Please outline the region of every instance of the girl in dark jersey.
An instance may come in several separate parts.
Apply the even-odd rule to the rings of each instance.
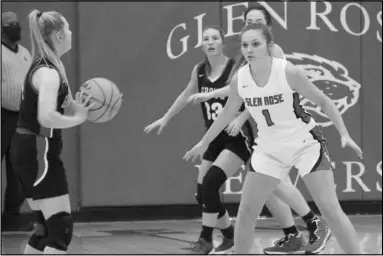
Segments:
[[[226,180],[239,170],[241,166],[245,164],[251,155],[252,131],[249,123],[246,123],[240,133],[235,136],[231,136],[224,130],[215,140],[210,143],[209,148],[203,156],[199,171],[197,182],[197,200],[202,207],[203,211],[202,216],[202,230],[199,239],[191,248],[196,254],[207,254],[213,251],[212,234],[215,227],[220,229],[224,237],[222,242],[214,251],[222,253],[232,248],[233,244],[233,229],[227,212],[220,200],[219,189]],[[179,96],[164,116],[153,123],[144,128],[146,133],[158,127],[160,133],[170,120],[188,104],[188,98],[194,93],[212,91],[226,86],[228,78],[234,63],[234,61],[223,54],[224,36],[222,30],[218,27],[206,27],[203,31],[203,39],[202,48],[207,58],[196,65],[192,72],[190,81],[187,87]],[[227,97],[213,98],[208,101],[201,104],[207,130],[216,119],[226,103]]]
[[[271,195],[266,202],[266,205],[272,214],[277,220],[283,229],[285,236],[281,239],[275,242],[275,245],[264,249],[265,254],[296,253],[302,252],[303,248],[313,253],[318,253],[323,250],[331,234],[330,230],[325,222],[314,215],[301,193],[292,183],[289,175]],[[244,12],[245,24],[256,23],[261,23],[267,25],[271,30],[272,24],[271,15],[260,3],[255,3]],[[229,85],[224,88],[210,92],[198,93],[191,96],[188,100],[203,104],[204,101],[207,101],[214,97],[227,97],[229,94]],[[300,235],[294,223],[294,220],[289,206],[300,216],[306,224],[309,231],[309,247],[304,246],[304,241]],[[248,119],[251,116],[246,108],[243,114],[228,126],[230,134],[235,135],[242,126]],[[271,55],[276,58],[285,59],[284,53],[280,46],[274,43]],[[233,68],[231,78],[242,65],[246,64],[246,60],[240,53]]]
[[[13,138],[11,147],[12,161],[27,198],[28,204],[36,216],[37,224],[33,233],[25,248],[24,254],[61,254],[66,252],[72,236],[73,226],[65,170],[61,159],[62,143],[61,129],[73,127],[81,124],[86,120],[89,109],[93,104],[86,107],[90,98],[83,100],[82,94],[76,93],[76,100],[72,99],[64,67],[60,60],[61,56],[71,49],[71,33],[68,22],[60,13],[53,11],[43,13],[35,9],[29,15],[29,22],[31,37],[32,54],[33,62],[26,76],[22,94],[19,119],[16,132]],[[72,115],[64,115],[64,110],[68,110]]]

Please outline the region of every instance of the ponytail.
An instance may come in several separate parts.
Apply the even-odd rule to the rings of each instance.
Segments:
[[[56,23],[54,24],[49,24],[53,27],[52,25],[58,24],[59,26],[57,30],[63,27],[63,23],[61,19],[61,14],[54,12],[49,12],[43,13],[36,9],[28,15],[29,26],[30,30],[31,45],[32,53],[32,59],[35,60],[39,58],[46,59],[53,63],[58,70],[60,74],[64,81],[68,81],[67,80],[64,68],[54,52],[52,43],[49,37],[52,31],[47,31],[46,27],[46,23]]]
[[[44,50],[41,47],[41,43],[38,43],[42,41],[43,41],[39,27],[38,20],[39,11],[35,9],[28,16],[30,32],[31,44],[32,59],[38,58],[36,56]]]

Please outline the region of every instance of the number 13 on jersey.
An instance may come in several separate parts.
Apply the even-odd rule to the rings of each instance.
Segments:
[[[222,111],[223,107],[221,103],[217,102],[212,103],[211,106],[206,102],[205,103],[206,111],[208,120],[216,120],[220,112]]]

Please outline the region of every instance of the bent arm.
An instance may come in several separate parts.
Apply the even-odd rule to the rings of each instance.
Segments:
[[[60,129],[73,127],[79,125],[85,121],[76,116],[65,116],[57,111],[57,98],[58,92],[60,85],[60,80],[58,72],[56,70],[44,67],[39,69],[33,74],[32,81],[33,85],[38,91],[38,120],[41,125],[48,128]]]
[[[299,68],[288,62],[286,66],[286,74],[287,80],[292,89],[308,99],[318,105],[329,118],[337,129],[341,137],[350,135],[349,134],[340,113],[331,99],[327,96],[313,84],[309,81],[303,70]]]

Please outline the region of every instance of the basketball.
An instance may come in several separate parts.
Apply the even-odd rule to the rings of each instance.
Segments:
[[[89,111],[87,120],[96,123],[101,123],[109,121],[114,118],[119,111],[122,101],[122,95],[119,90],[117,86],[111,81],[105,78],[92,78],[85,82],[80,88],[80,92],[84,90],[84,97],[91,95],[90,104],[94,103],[94,105]]]

